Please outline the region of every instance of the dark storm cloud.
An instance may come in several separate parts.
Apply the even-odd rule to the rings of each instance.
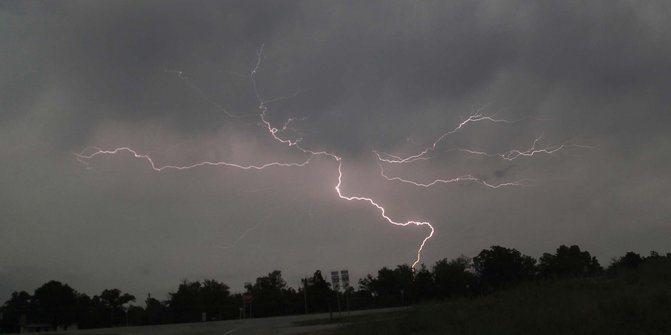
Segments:
[[[645,251],[669,244],[663,223],[669,221],[669,128],[671,99],[665,91],[671,86],[671,4],[662,1],[554,2],[481,1],[385,2],[243,1],[239,2],[131,1],[51,2],[7,1],[0,3],[0,101],[0,192],[2,223],[0,227],[1,282],[38,284],[53,277],[72,278],[91,291],[120,283],[133,290],[168,289],[185,276],[218,276],[241,282],[278,267],[297,277],[319,267],[346,265],[359,272],[406,261],[425,231],[386,227],[368,207],[337,201],[332,192],[334,164],[323,160],[301,170],[276,170],[260,173],[206,169],[187,174],[151,174],[143,162],[128,163],[128,156],[97,162],[95,172],[85,171],[70,155],[90,145],[139,147],[164,163],[222,159],[239,162],[301,159],[284,148],[273,146],[257,123],[258,104],[249,76],[262,44],[263,58],[256,79],[262,98],[293,97],[270,104],[269,119],[278,127],[293,116],[295,133],[306,147],[331,149],[344,156],[347,190],[380,197],[398,217],[424,217],[436,223],[437,235],[426,250],[426,261],[475,252],[491,244],[507,244],[536,254],[562,243],[581,243],[605,260],[630,248]],[[490,181],[532,178],[539,187],[491,192],[469,183],[426,190],[380,181],[370,149],[414,153],[477,109],[521,122],[504,127],[480,124],[442,142],[432,160],[402,169],[389,168],[391,173],[423,180],[472,173]],[[590,144],[594,149],[570,149],[555,155],[512,163],[454,153],[457,146],[497,152],[528,147],[541,133],[546,144]],[[186,81],[172,71],[183,71]]]
[[[410,124],[417,119],[422,123],[432,120],[434,134],[443,129],[458,116],[489,102],[497,108],[512,106],[513,113],[539,114],[549,95],[559,91],[573,100],[600,99],[599,106],[623,94],[642,99],[654,99],[668,82],[670,52],[662,22],[655,22],[656,7],[649,4],[510,3],[504,6],[495,2],[354,3],[269,2],[240,5],[205,2],[195,5],[184,2],[97,2],[87,3],[34,4],[8,15],[17,21],[38,16],[42,24],[20,25],[21,36],[9,35],[9,39],[34,40],[27,46],[30,62],[22,54],[8,67],[19,79],[32,72],[21,90],[25,99],[31,99],[30,89],[50,79],[73,95],[72,120],[78,125],[67,132],[81,135],[74,140],[85,141],[86,129],[103,119],[137,121],[167,117],[182,127],[214,130],[227,122],[219,109],[197,102],[200,92],[185,90],[166,69],[181,70],[219,103],[242,115],[254,114],[256,104],[247,78],[231,78],[231,72],[247,75],[256,49],[266,42],[266,53],[259,84],[262,93],[271,96],[291,94],[300,88],[299,98],[276,109],[281,118],[287,118],[282,112],[308,117],[307,128],[319,134],[308,134],[319,144],[357,150],[368,145],[386,145],[418,134],[425,124]],[[575,112],[563,121],[576,126],[607,117],[606,113],[561,101],[568,106],[545,106],[549,115]],[[641,118],[625,116],[624,126]],[[3,100],[11,105],[22,93]],[[515,93],[497,91],[512,86]],[[620,128],[616,121],[606,120],[607,124]],[[180,88],[182,99],[173,97]],[[554,112],[556,107],[569,109]]]

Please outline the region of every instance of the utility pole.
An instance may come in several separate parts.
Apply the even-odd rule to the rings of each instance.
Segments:
[[[341,314],[341,307],[340,298],[340,294],[339,290],[336,290],[335,292],[336,296],[337,308],[339,315]]]
[[[303,283],[303,288],[304,302],[304,306],[305,314],[308,314],[307,294],[307,283],[308,279],[306,278],[304,278],[302,279]]]
[[[349,295],[349,290],[346,289],[344,293],[346,302],[346,308],[347,314],[349,317],[350,312]]]

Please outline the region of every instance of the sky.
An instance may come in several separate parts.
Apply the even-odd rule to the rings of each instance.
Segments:
[[[420,243],[430,233],[427,225],[399,227],[386,222],[369,202],[342,200],[334,188],[338,182],[338,161],[328,156],[315,156],[304,166],[247,170],[223,166],[204,166],[187,170],[153,171],[148,161],[123,152],[77,160],[77,154],[127,147],[151,158],[157,166],[221,161],[244,165],[304,162],[310,155],[274,140],[260,117],[262,101],[266,119],[283,139],[298,140],[300,148],[331,153],[341,158],[343,195],[373,198],[393,220],[430,222],[436,232],[421,251],[421,262],[430,266],[441,258],[472,257],[492,245],[511,247],[536,258],[562,244],[576,244],[596,255],[603,265],[631,250],[644,254],[671,251],[671,94],[671,3],[667,1],[615,1],[0,1],[0,210],[0,300],[5,301],[14,290],[30,291],[53,278],[91,295],[116,287],[144,299],[147,293],[162,299],[183,280],[215,279],[227,283],[235,293],[243,290],[243,284],[278,268],[291,287],[313,272],[348,269],[354,281],[383,267],[414,263]],[[441,140],[421,160],[403,164],[381,162],[374,152],[404,157],[416,154],[475,114],[509,122],[472,121]],[[537,138],[536,149],[562,149],[511,160],[469,153],[463,149],[494,154],[531,148]],[[477,180],[418,187],[394,178],[424,183],[468,175]],[[520,181],[523,185],[492,189],[486,186]]]

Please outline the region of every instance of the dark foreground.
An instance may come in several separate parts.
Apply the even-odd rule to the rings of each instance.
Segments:
[[[566,279],[551,281],[527,283],[517,287],[474,298],[418,306],[402,313],[391,313],[397,317],[382,318],[346,325],[340,328],[320,331],[315,334],[382,334],[386,335],[405,334],[516,334],[671,334],[671,267],[653,263],[649,266],[611,276]]]
[[[56,334],[84,335],[185,335],[234,335],[243,334],[247,335],[286,334],[307,334],[318,333],[345,325],[340,322],[328,322],[330,314],[314,314],[239,320],[234,320],[198,323],[174,324],[146,326],[94,329],[59,333]],[[386,308],[388,309],[366,310],[337,313],[333,315],[335,320],[355,319],[364,317],[368,315],[381,315],[397,313],[403,311],[403,308]]]

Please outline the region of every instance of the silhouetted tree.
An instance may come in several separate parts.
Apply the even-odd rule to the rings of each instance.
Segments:
[[[371,297],[375,299],[377,304],[384,306],[390,306],[402,304],[410,302],[414,299],[414,290],[415,286],[414,279],[414,274],[412,268],[407,265],[399,265],[396,269],[392,270],[386,267],[384,267],[378,271],[377,277],[374,278],[369,275],[359,281],[359,288],[365,292],[369,292]]]
[[[107,326],[109,322],[109,315],[105,307],[97,295],[92,298],[85,294],[79,294],[76,299],[77,300],[76,305],[77,313],[79,321],[79,328],[85,329],[88,328],[94,328]]]
[[[108,314],[110,319],[109,324],[111,326],[122,324],[124,324],[124,312],[123,305],[136,300],[133,295],[127,293],[123,293],[118,289],[105,289],[100,296],[100,300],[105,308]]]
[[[536,270],[535,264],[536,260],[529,256],[523,255],[516,249],[511,249],[499,246],[493,246],[489,249],[482,250],[473,260],[474,267],[481,281],[486,285],[493,287],[497,287],[506,286],[534,278]]]
[[[177,292],[171,293],[169,295],[168,305],[174,321],[181,322],[190,322],[201,321],[204,312],[208,320],[231,318],[237,316],[237,304],[230,296],[229,288],[226,284],[210,279],[205,279],[202,284],[197,281],[193,282],[189,282],[185,280],[179,285]],[[151,303],[152,322],[156,322],[156,318],[160,320],[163,312],[163,306],[160,302],[148,298],[147,303],[147,309],[149,312]]]
[[[396,277],[393,270],[386,267],[384,267],[379,270],[376,278],[371,282],[371,286],[378,302],[384,306],[397,305],[400,300],[400,292],[396,281]]]
[[[437,293],[440,298],[450,298],[456,296],[464,296],[473,290],[477,284],[477,278],[475,274],[470,271],[472,263],[470,259],[463,256],[450,261],[446,259],[439,260],[433,267],[433,272]]]
[[[311,278],[307,279],[306,288],[309,311],[313,313],[316,312],[328,312],[334,298],[334,292],[331,288],[329,283],[324,279],[321,271],[317,269]]]
[[[544,253],[539,261],[539,276],[544,278],[553,277],[578,276],[586,276],[596,274],[602,271],[603,269],[595,257],[592,257],[589,252],[583,251],[576,245],[569,247],[562,245],[557,249],[555,254]]]
[[[287,314],[290,308],[287,301],[295,300],[290,297],[297,294],[294,290],[287,287],[286,283],[282,277],[281,271],[275,270],[266,276],[258,277],[255,283],[246,287],[249,292],[251,292],[254,298],[253,305],[253,312],[254,316],[269,316]]]
[[[398,265],[396,269],[394,269],[394,275],[397,287],[401,305],[405,305],[411,303],[414,299],[414,273],[412,268],[406,264]]]
[[[203,283],[200,293],[202,297],[201,299],[203,307],[203,310],[210,319],[214,318],[217,319],[224,319],[227,314],[230,314],[231,307],[235,308],[230,298],[229,287],[225,284],[212,279],[206,279]]]
[[[2,323],[0,323],[0,329],[3,332],[19,332],[19,325],[22,315],[28,315],[31,305],[31,295],[24,291],[13,292],[10,299],[3,304],[2,308],[3,316]]]
[[[414,282],[413,289],[415,296],[417,300],[427,300],[435,298],[436,292],[436,286],[434,282],[434,274],[430,271],[427,268],[424,264],[421,264],[419,268],[415,271],[414,278]]]
[[[638,254],[630,251],[623,256],[619,258],[612,263],[610,267],[616,268],[618,267],[631,269],[636,268],[643,263],[644,259]]]
[[[49,323],[54,329],[59,326],[67,327],[76,321],[76,304],[77,292],[68,285],[52,280],[35,290],[31,303],[31,310],[36,321]]]
[[[170,321],[169,310],[167,304],[151,297],[151,295],[148,295],[145,301],[145,322],[148,324],[155,324],[166,323]]]
[[[503,288],[529,279],[568,276],[584,276],[600,273],[602,269],[595,257],[575,246],[562,245],[552,254],[544,253],[537,268],[534,259],[514,249],[496,246],[481,251],[472,261],[464,256],[452,260],[444,259],[437,261],[430,271],[423,263],[416,271],[405,264],[392,269],[383,266],[374,277],[369,274],[359,280],[359,290],[349,288],[347,296],[352,309],[410,304],[422,300],[467,296],[480,292],[480,287]],[[117,289],[104,290],[100,296],[89,297],[58,281],[51,281],[39,287],[32,296],[26,292],[15,292],[0,308],[3,314],[0,332],[16,332],[20,330],[21,315],[26,315],[29,323],[50,323],[52,327],[67,326],[77,321],[82,329],[125,324],[149,324],[200,321],[202,313],[206,313],[209,320],[216,319],[237,318],[242,301],[242,293],[231,294],[226,284],[212,280],[189,282],[184,280],[175,292],[169,294],[169,299],[163,302],[148,296],[145,301],[146,307],[126,306],[136,298]],[[304,281],[298,292],[287,286],[280,271],[276,270],[256,279],[255,283],[246,285],[246,289],[253,295],[253,313],[255,317],[303,313],[306,296],[310,312],[324,312],[335,308],[336,295],[319,269]],[[631,251],[613,261],[608,270],[614,279],[632,283],[657,281],[667,283],[671,278],[671,254],[662,255],[653,251],[645,258]],[[667,300],[663,296],[654,303],[666,306]]]
[[[364,292],[366,292],[371,295],[375,292],[374,281],[376,280],[369,274],[366,275],[366,276],[360,279],[359,279],[358,283],[359,291]]]
[[[202,306],[201,307],[200,293],[201,285],[199,281],[191,282],[184,280],[179,286],[177,292],[169,293],[170,298],[168,304],[175,322],[193,322],[201,320]]]
[[[127,325],[141,325],[145,324],[146,314],[146,310],[139,306],[130,305],[126,310],[126,320],[125,320]]]
[[[650,255],[647,257],[645,257],[645,261],[650,260],[656,259],[663,258],[657,251],[650,251]]]

